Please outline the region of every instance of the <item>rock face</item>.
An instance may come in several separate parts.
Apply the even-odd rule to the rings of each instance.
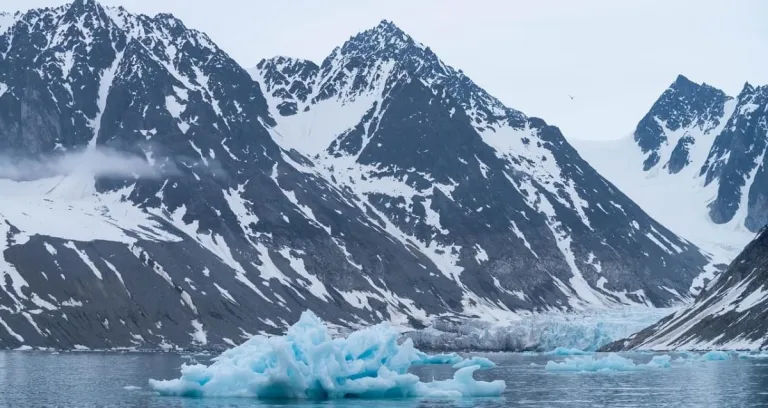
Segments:
[[[733,100],[722,91],[705,84],[699,85],[680,75],[675,81],[659,98],[639,123],[634,133],[634,139],[641,151],[647,155],[643,163],[643,170],[647,172],[659,164],[670,173],[675,174],[691,163],[690,146],[696,143],[697,133],[707,134],[723,129],[720,125],[728,120],[726,104]]]
[[[628,338],[608,345],[604,349],[608,351],[639,349],[668,350],[700,350],[713,349],[754,350],[768,348],[768,275],[768,230],[763,230],[744,250],[721,276],[696,299],[695,303]]]
[[[158,347],[220,347],[240,342],[251,334],[280,331],[307,309],[341,327],[387,320],[419,327],[439,315],[490,319],[500,313],[627,304],[669,305],[689,296],[688,289],[708,261],[699,249],[656,222],[582,160],[556,127],[508,108],[388,21],[358,35],[333,52],[321,65],[282,57],[263,61],[250,76],[202,33],[189,29],[171,15],[143,16],[83,0],[65,6],[0,17],[0,149],[5,155],[0,172],[0,235],[4,237],[0,262],[0,346],[73,348]]]

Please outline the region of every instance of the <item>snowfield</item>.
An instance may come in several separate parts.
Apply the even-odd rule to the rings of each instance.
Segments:
[[[703,177],[699,176],[700,166],[692,165],[687,166],[677,174],[670,174],[660,166],[655,167],[647,172],[642,170],[641,164],[645,158],[631,135],[618,140],[607,141],[571,140],[572,144],[586,160],[654,218],[673,231],[712,255],[711,264],[729,264],[755,235],[744,226],[746,214],[746,206],[742,205],[736,217],[726,224],[716,224],[710,218],[707,206],[717,195],[717,184],[713,183],[705,187]],[[696,143],[691,155],[693,163],[703,163],[711,145],[703,143]]]

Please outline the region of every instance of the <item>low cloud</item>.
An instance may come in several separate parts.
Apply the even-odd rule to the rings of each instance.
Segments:
[[[160,178],[179,174],[178,169],[172,160],[155,161],[156,165],[150,164],[144,157],[132,155],[108,148],[99,147],[94,149],[68,152],[58,152],[54,154],[32,158],[26,157],[15,157],[11,155],[0,155],[0,178],[20,181],[38,179],[56,176],[77,174],[90,175],[97,177],[120,178]]]

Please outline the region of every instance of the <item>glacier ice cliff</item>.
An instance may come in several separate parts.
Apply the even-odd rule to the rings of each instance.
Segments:
[[[527,351],[550,352],[557,349],[564,350],[596,351],[607,344],[630,335],[656,322],[674,310],[642,307],[628,307],[612,309],[587,310],[576,313],[552,312],[524,315],[519,320],[500,323],[492,323],[476,319],[454,320],[437,320],[428,328],[404,333],[405,337],[412,339],[416,347],[423,350],[458,351],[466,350],[479,351]]]
[[[478,381],[472,377],[475,370],[492,365],[491,361],[467,360],[450,380],[423,382],[415,375],[407,372],[411,366],[422,364],[458,364],[466,361],[455,355],[430,356],[418,351],[409,338],[398,345],[399,332],[383,323],[351,333],[346,338],[331,338],[327,326],[309,310],[282,337],[255,336],[241,345],[230,349],[214,359],[211,365],[183,365],[180,378],[169,380],[149,380],[150,387],[161,395],[192,397],[245,397],[265,399],[335,399],[348,397],[367,398],[440,397],[485,397],[502,395],[506,385],[500,380],[488,382]]]

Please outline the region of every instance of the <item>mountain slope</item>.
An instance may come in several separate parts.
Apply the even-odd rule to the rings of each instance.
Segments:
[[[768,289],[765,284],[768,280],[768,230],[764,230],[749,244],[722,275],[696,299],[694,304],[671,315],[625,340],[621,340],[604,347],[608,350],[649,349],[656,350],[702,350],[711,349],[754,350],[768,348]]]
[[[150,17],[102,6],[92,0],[78,0],[69,5],[2,17],[0,28],[0,178],[0,232],[4,237],[0,267],[0,346],[72,348],[159,347],[223,347],[259,332],[278,332],[307,308],[338,326],[355,326],[383,320],[419,327],[439,317],[517,318],[514,312],[627,304],[670,305],[688,297],[687,290],[707,261],[697,248],[660,226],[588,166],[565,141],[557,128],[508,108],[388,22],[358,35],[319,65],[284,58],[265,61],[255,81],[206,36],[167,14]]]
[[[520,300],[544,299],[542,289],[555,295],[545,303],[573,302],[562,297],[559,291],[593,304],[632,302],[660,304],[687,294],[690,280],[697,276],[706,261],[691,244],[681,240],[659,225],[585,163],[555,127],[506,107],[460,72],[442,63],[430,49],[418,43],[390,22],[386,21],[354,37],[331,53],[319,66],[308,61],[279,57],[262,61],[250,73],[266,90],[268,103],[277,122],[274,139],[285,148],[296,150],[312,158],[319,166],[314,170],[364,199],[393,224],[390,228],[405,232],[404,239],[417,239],[423,252],[449,253],[463,247],[477,254],[476,263],[494,270],[501,291],[513,292],[521,287]],[[667,272],[676,259],[685,259],[680,280]],[[456,269],[455,276],[478,267],[459,265],[458,259],[447,267]],[[516,270],[536,271],[520,275]]]
[[[350,197],[321,179],[302,174],[271,138],[267,128],[272,122],[259,89],[245,72],[202,34],[185,28],[182,23],[167,14],[151,18],[103,7],[91,1],[78,1],[72,5],[20,14],[0,41],[3,94],[0,98],[0,122],[3,150],[32,156],[81,158],[90,165],[28,181],[7,179],[0,216],[6,231],[2,320],[9,326],[1,344],[50,347],[209,346],[239,341],[250,333],[280,329],[309,307],[338,324],[441,313],[450,308],[436,296],[419,296],[419,290],[433,290],[448,299],[462,296],[461,290],[439,274],[438,268],[387,236]],[[122,174],[104,176],[90,167],[106,151],[116,151],[115,158],[133,164]],[[387,270],[411,272],[399,275],[381,273]]]
[[[617,141],[597,142],[574,141],[579,151],[586,159],[654,217],[675,232],[713,254],[716,262],[729,263],[766,222],[764,178],[766,141],[768,137],[768,126],[766,122],[768,87],[754,87],[748,84],[735,99],[706,84],[697,84],[680,75],[660,97],[640,122],[632,136]]]

